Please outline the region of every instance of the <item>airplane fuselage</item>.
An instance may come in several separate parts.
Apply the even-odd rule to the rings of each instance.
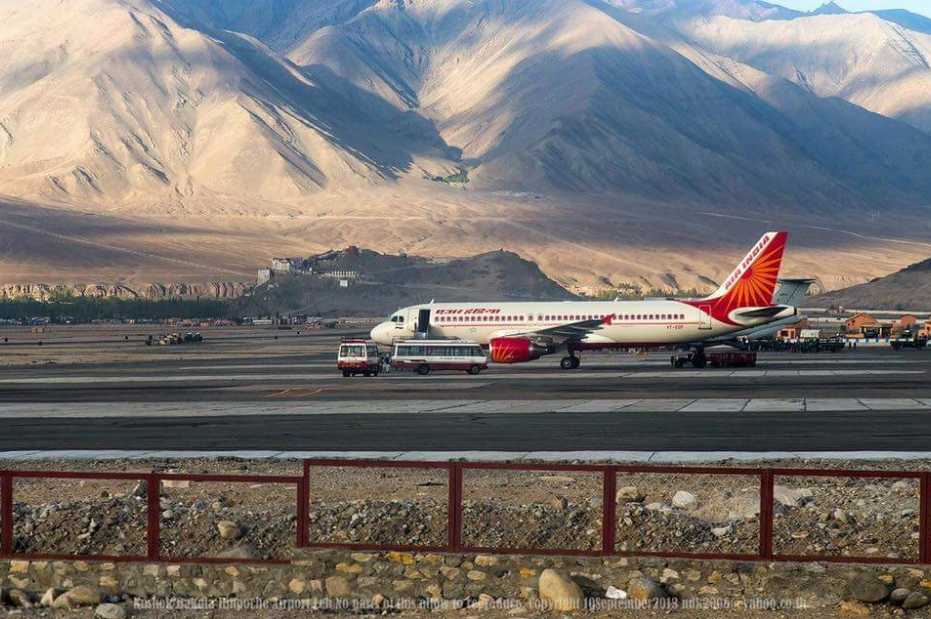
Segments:
[[[701,302],[669,300],[637,301],[458,303],[440,303],[412,306],[399,310],[386,322],[380,324],[372,332],[373,339],[384,346],[409,338],[419,331],[418,322],[429,312],[429,333],[431,337],[449,338],[473,341],[486,345],[496,338],[520,335],[588,320],[603,320],[601,324],[572,344],[576,350],[604,348],[663,346],[699,342],[772,321],[776,317],[744,318],[730,316],[723,320],[715,319],[708,308],[702,308]],[[786,307],[780,317],[791,315],[795,309]]]

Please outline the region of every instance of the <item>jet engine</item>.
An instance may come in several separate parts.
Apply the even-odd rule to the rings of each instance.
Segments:
[[[522,337],[500,337],[491,339],[489,344],[491,360],[496,363],[509,364],[528,362],[538,359],[546,352],[546,348],[539,346],[529,339]]]

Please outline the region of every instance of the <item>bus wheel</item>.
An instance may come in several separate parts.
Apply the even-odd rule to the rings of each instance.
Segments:
[[[430,372],[430,368],[428,365],[424,364],[419,366],[418,366],[416,371],[420,375],[425,376],[429,374]]]
[[[342,375],[347,378],[351,377],[352,373],[348,370],[343,370]]]
[[[371,372],[369,371],[364,371],[363,374],[364,377],[369,377],[371,376]]]
[[[471,375],[477,375],[479,374],[481,370],[480,366],[476,365],[472,365],[467,372]]]

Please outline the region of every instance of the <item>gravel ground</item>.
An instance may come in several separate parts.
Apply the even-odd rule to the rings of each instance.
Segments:
[[[778,478],[774,517],[775,551],[786,554],[828,554],[910,558],[917,554],[918,488],[915,480],[796,477]],[[755,476],[628,474],[618,476],[617,550],[677,550],[738,553],[755,553],[759,532],[759,499]],[[602,494],[599,474],[471,470],[464,473],[463,543],[476,547],[596,550],[601,544]],[[442,546],[447,542],[447,472],[415,469],[356,469],[349,467],[322,467],[311,469],[310,541]],[[173,557],[241,555],[262,558],[285,557],[296,540],[295,488],[291,485],[248,483],[180,483],[162,489],[160,508],[162,551]],[[16,479],[14,532],[18,552],[93,554],[142,554],[145,548],[146,503],[144,486],[134,482]],[[205,459],[180,461],[42,462],[3,463],[5,468],[38,470],[157,471],[201,473],[301,475],[301,463],[291,461]],[[832,462],[833,466],[903,470],[928,468],[928,462]],[[235,524],[222,534],[220,522]]]

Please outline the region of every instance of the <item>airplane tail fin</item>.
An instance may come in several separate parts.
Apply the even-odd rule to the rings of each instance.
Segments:
[[[718,310],[725,314],[742,307],[762,307],[772,305],[778,277],[788,236],[787,231],[766,232],[753,247],[719,288],[711,295],[704,300],[716,306]]]

